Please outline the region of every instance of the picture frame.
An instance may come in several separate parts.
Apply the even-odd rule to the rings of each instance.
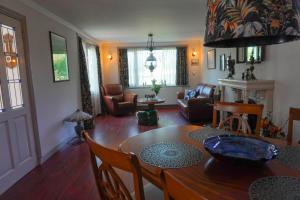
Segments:
[[[264,46],[254,46],[252,47],[247,47],[245,53],[246,51],[245,55],[245,59],[248,64],[250,61],[250,57],[253,51],[254,55],[254,58],[255,62],[253,63],[261,63],[264,59]]]
[[[53,82],[59,82],[68,81],[70,80],[69,75],[68,56],[67,47],[67,43],[66,38],[50,31],[49,31],[51,60],[52,64]]]
[[[192,66],[199,65],[199,59],[191,59],[191,64]]]
[[[238,47],[236,50],[236,62],[239,63],[249,63],[250,61],[250,57],[253,50],[254,52],[254,58],[255,62],[253,63],[260,63],[264,60],[264,56],[265,50],[264,46],[255,46],[251,47]]]
[[[242,47],[238,47],[237,49],[236,47],[236,63],[246,63],[246,48]]]
[[[225,54],[221,54],[219,57],[220,70],[223,71],[227,70],[226,69],[226,58]]]
[[[210,69],[216,69],[216,49],[209,49],[207,53],[207,68]]]

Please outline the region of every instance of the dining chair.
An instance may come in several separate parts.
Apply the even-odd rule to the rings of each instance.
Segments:
[[[223,128],[227,124],[230,131],[234,131],[233,126],[236,119],[237,123],[237,127],[235,131],[239,133],[252,134],[252,131],[249,125],[247,118],[245,118],[245,114],[250,115],[255,115],[256,117],[255,135],[260,135],[261,123],[262,114],[263,110],[263,105],[257,104],[244,104],[240,103],[222,102],[218,102],[214,104],[213,118],[213,122],[212,127],[215,128],[217,127],[217,112],[225,112],[233,114],[229,116],[224,119],[225,120],[220,120],[219,127],[219,128]]]
[[[201,195],[184,184],[183,183],[168,172],[165,170],[164,169],[161,175],[164,187],[164,200],[204,200],[207,199],[201,196]]]
[[[87,132],[83,132],[84,136],[87,143],[89,147],[92,166],[97,186],[101,199],[102,200],[134,200],[132,199],[140,200],[163,199],[163,193],[158,188],[151,184],[147,184],[144,189],[142,178],[142,174],[140,165],[138,159],[136,155],[132,153],[124,153],[120,152],[104,147],[97,143],[91,138]],[[134,193],[130,193],[128,189],[126,188],[125,183],[121,180],[120,176],[116,173],[115,168],[131,173],[133,175],[134,189]],[[99,165],[96,158],[100,159],[101,163],[99,167]]]
[[[293,131],[294,121],[300,121],[300,109],[298,108],[290,108],[289,113],[289,121],[288,128],[287,141],[290,143],[292,143],[293,139]],[[300,142],[300,141],[298,142],[299,144]]]

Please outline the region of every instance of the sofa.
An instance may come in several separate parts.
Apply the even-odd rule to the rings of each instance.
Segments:
[[[115,116],[119,116],[124,115],[131,113],[135,113],[137,104],[137,95],[133,93],[124,91],[122,85],[118,84],[106,84],[108,85],[101,86],[101,91],[106,110],[107,111],[111,114]]]
[[[180,114],[183,116],[192,123],[197,123],[210,122],[212,121],[213,111],[214,95],[215,85],[207,84],[198,84],[196,88],[188,90],[187,89],[184,93],[183,91],[177,93],[177,102],[179,109]]]

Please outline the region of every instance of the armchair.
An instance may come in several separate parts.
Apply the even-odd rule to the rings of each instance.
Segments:
[[[133,93],[129,92],[124,92],[122,85],[118,84],[106,84],[108,85],[101,86],[101,91],[106,108],[109,113],[116,116],[125,115],[129,113],[134,113],[136,109],[137,103],[137,95]]]

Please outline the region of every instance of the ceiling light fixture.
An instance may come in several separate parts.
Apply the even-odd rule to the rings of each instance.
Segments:
[[[148,34],[147,48],[150,52],[150,54],[147,58],[145,63],[145,67],[151,71],[149,72],[154,72],[152,71],[156,68],[157,64],[157,60],[153,54],[154,47],[153,34],[151,33]]]
[[[208,0],[208,7],[206,27],[205,38],[205,42],[204,46],[211,47],[219,47],[223,48],[238,47],[256,46],[277,44],[296,40],[300,39],[300,0],[261,1],[243,0],[233,0],[229,1],[221,0]]]

